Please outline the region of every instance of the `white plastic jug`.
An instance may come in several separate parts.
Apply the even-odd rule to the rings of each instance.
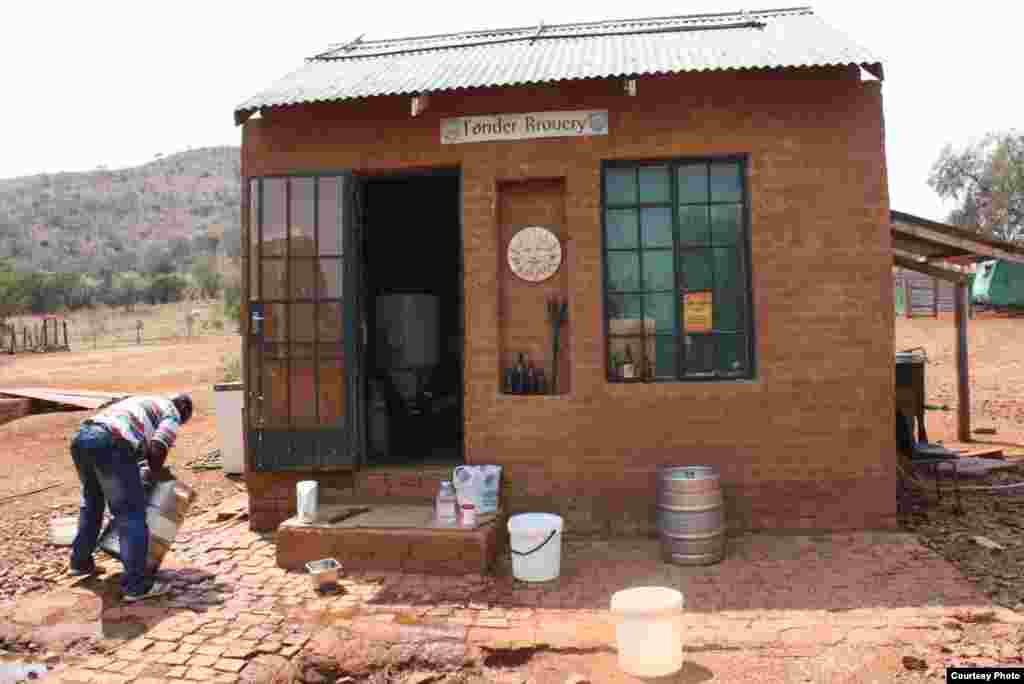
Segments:
[[[478,514],[486,514],[495,513],[498,509],[500,494],[501,466],[491,465],[467,466],[457,466],[453,473],[453,481],[460,504],[466,502],[473,503]]]
[[[316,518],[318,507],[318,483],[315,481],[301,481],[297,483],[297,516],[299,521],[303,523],[313,523]]]
[[[533,582],[543,582],[552,580],[559,577],[563,520],[559,515],[544,513],[527,513],[512,516],[507,523],[510,536],[509,543],[512,555],[513,576],[520,581]]]

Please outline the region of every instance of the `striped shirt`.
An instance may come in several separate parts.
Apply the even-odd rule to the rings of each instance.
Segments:
[[[152,440],[162,443],[168,450],[174,445],[181,422],[180,414],[172,401],[165,397],[149,396],[136,396],[127,398],[109,406],[86,422],[105,426],[116,436],[126,441],[136,450]]]

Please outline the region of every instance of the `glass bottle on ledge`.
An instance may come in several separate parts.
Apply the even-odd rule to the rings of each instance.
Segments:
[[[521,394],[525,393],[526,367],[525,355],[520,352],[516,365],[513,370],[512,394]]]
[[[622,366],[622,378],[627,381],[635,380],[637,378],[636,367],[634,362],[630,345],[627,345]]]

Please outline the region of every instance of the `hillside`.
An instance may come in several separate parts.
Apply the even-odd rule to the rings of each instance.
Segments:
[[[9,258],[17,270],[68,273],[118,273],[133,270],[146,274],[161,271],[186,271],[197,257],[217,253],[231,257],[238,256],[240,227],[240,164],[238,147],[210,147],[169,155],[137,167],[76,173],[42,174],[0,181],[0,260]]]

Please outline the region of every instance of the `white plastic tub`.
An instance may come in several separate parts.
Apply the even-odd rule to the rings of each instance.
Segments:
[[[215,412],[222,466],[223,471],[228,474],[241,474],[244,470],[243,427],[242,414],[244,396],[243,383],[239,382],[214,384]]]
[[[560,566],[563,520],[560,516],[547,513],[526,513],[513,516],[508,521],[513,574],[516,579],[527,582],[546,582],[557,578],[560,573]]]
[[[71,546],[77,533],[78,525],[78,516],[64,517],[51,518],[49,522],[49,531],[50,543],[56,546]]]
[[[680,591],[663,587],[638,587],[617,592],[612,596],[610,609],[617,622],[616,632],[619,667],[628,674],[642,678],[658,678],[673,675],[682,668],[683,656],[682,647],[681,620],[684,598]]]

